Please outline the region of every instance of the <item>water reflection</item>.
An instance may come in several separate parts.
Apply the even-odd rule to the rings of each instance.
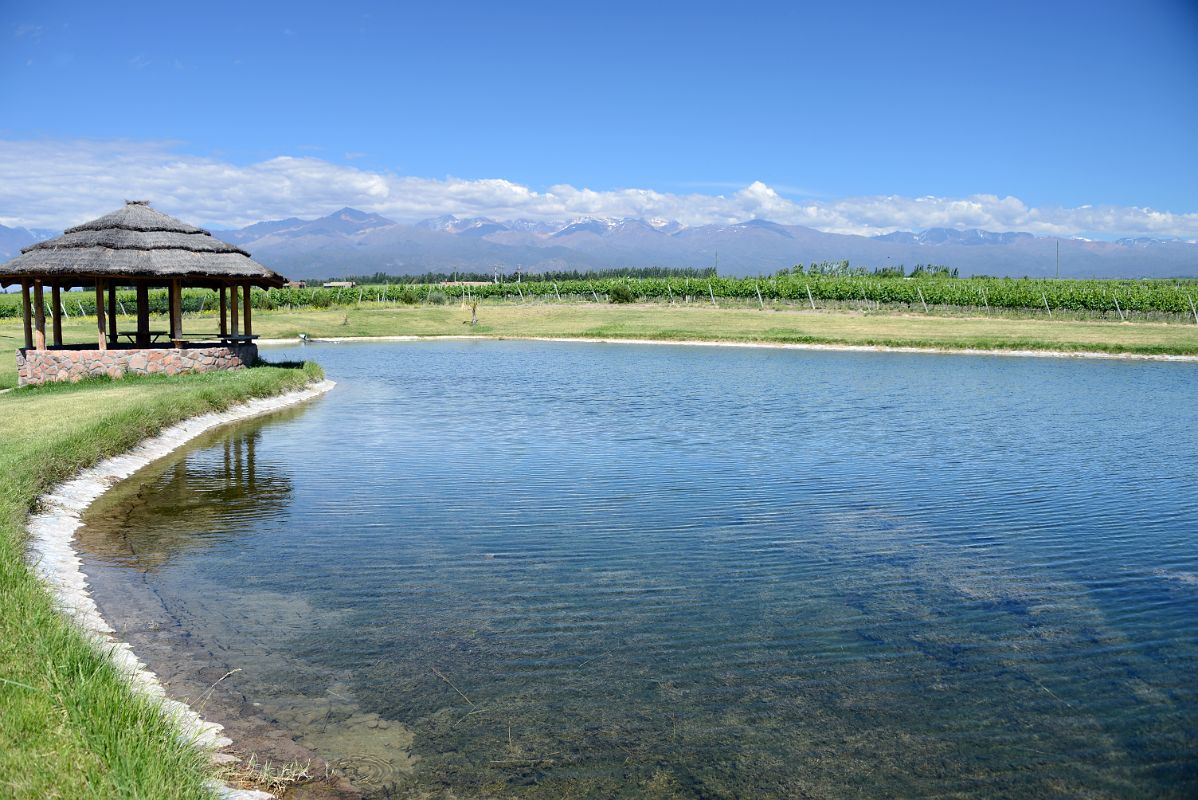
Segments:
[[[293,482],[282,465],[262,462],[256,453],[263,431],[255,428],[215,434],[195,444],[186,458],[168,458],[147,467],[132,479],[119,483],[86,512],[79,540],[90,555],[147,572],[158,569],[181,554],[226,542],[253,529],[261,519],[277,515],[292,498]]]
[[[254,470],[218,437],[131,483],[137,513],[110,518],[113,536],[159,559],[144,579],[184,631],[234,674],[226,682],[378,797],[1196,796],[1198,711],[1198,551],[1192,545],[1198,498],[1188,455],[1198,447],[1192,409],[1198,373],[1186,366],[957,357],[901,357],[514,343],[422,344],[325,348],[338,390],[300,416],[236,430],[229,443],[253,434]],[[265,480],[287,487],[273,503],[256,500]],[[236,515],[217,508],[226,481],[235,495]],[[179,546],[156,548],[142,538],[173,537]]]

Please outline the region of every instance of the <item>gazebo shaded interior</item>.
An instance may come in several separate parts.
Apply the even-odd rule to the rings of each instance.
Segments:
[[[64,346],[62,329],[63,309],[61,292],[81,286],[94,287],[97,325],[96,346],[101,350],[129,347],[144,348],[155,346],[183,347],[190,341],[250,342],[257,338],[252,331],[251,282],[223,282],[176,279],[168,281],[153,277],[124,277],[118,280],[92,277],[89,281],[73,280],[63,281],[47,277],[21,281],[21,301],[25,348],[39,350]],[[216,290],[219,300],[218,331],[196,331],[189,337],[183,326],[182,293],[183,288],[207,288]],[[149,291],[156,288],[166,288],[168,295],[168,319],[166,328],[152,328]],[[118,311],[123,307],[116,294],[120,289],[136,289],[135,325],[131,328],[120,327]],[[47,296],[50,308],[49,320],[46,314]]]

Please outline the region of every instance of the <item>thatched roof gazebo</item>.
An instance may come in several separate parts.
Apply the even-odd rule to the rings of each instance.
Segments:
[[[21,284],[25,347],[17,353],[21,384],[54,380],[74,380],[88,375],[133,372],[172,372],[239,366],[256,356],[251,315],[251,287],[271,288],[284,285],[287,279],[255,261],[245,251],[217,239],[207,231],[153,210],[146,201],[128,201],[124,208],[65,231],[62,236],[24,248],[21,255],[0,266],[0,285]],[[97,333],[94,346],[63,345],[61,290],[75,286],[95,286]],[[186,287],[212,288],[219,293],[219,330],[187,339],[183,332],[182,291]],[[127,287],[136,289],[136,329],[119,331],[117,289]],[[168,330],[151,330],[149,289],[165,287],[168,292]],[[44,288],[51,288],[51,344],[47,345]],[[200,354],[193,350],[217,351]],[[180,351],[172,356],[166,350]]]

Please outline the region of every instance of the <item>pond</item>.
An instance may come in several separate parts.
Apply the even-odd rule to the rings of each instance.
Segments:
[[[1198,795],[1198,461],[1198,369],[1193,364],[589,343],[446,341],[312,345],[269,355],[318,359],[339,387],[309,406],[219,431],[150,466],[108,494],[89,511],[80,539],[100,607],[165,678],[212,684],[378,797],[828,797],[954,795],[1181,797]]]

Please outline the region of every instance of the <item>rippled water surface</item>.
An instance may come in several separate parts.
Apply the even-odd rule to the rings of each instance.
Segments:
[[[521,342],[440,342],[309,346],[339,387],[304,409],[223,431],[138,474],[95,506],[83,539],[98,579],[143,582],[187,633],[259,710],[379,797],[522,797],[1197,796],[1198,783],[1198,366],[1183,364]]]

